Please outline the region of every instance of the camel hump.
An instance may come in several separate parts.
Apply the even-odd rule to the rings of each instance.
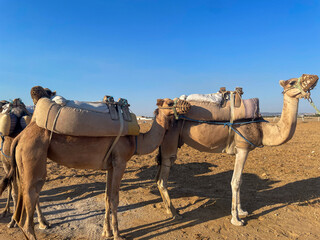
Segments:
[[[102,102],[92,102],[66,101],[64,105],[61,105],[47,98],[41,98],[38,102],[34,112],[34,120],[38,126],[60,134],[75,136],[104,137],[102,136],[118,136],[121,123],[118,119],[112,119],[108,106]],[[138,135],[140,130],[135,114],[131,113],[131,121],[123,120],[123,127],[122,136],[129,135]],[[123,111],[119,107],[120,111],[118,114],[123,114]]]

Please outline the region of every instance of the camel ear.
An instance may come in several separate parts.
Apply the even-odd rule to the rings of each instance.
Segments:
[[[54,96],[56,95],[56,91],[53,91],[51,95]]]
[[[162,99],[157,99],[157,104],[155,105],[160,106],[162,106],[164,102],[164,100]]]
[[[284,80],[280,80],[279,82],[280,86],[282,86],[284,89],[285,85],[285,81]]]

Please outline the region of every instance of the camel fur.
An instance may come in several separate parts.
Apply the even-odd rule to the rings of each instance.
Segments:
[[[184,144],[186,144],[200,151],[206,152],[217,153],[225,152],[228,144],[229,128],[222,125],[218,125],[202,123],[197,123],[185,120],[177,120],[173,127],[168,130],[160,147],[158,157],[159,167],[156,179],[159,190],[168,213],[175,217],[180,217],[177,211],[172,204],[167,188],[167,183],[170,171],[170,168],[177,157],[177,149]],[[277,146],[288,142],[292,137],[295,131],[297,122],[298,104],[300,98],[308,98],[310,95],[310,91],[316,84],[319,76],[304,74],[299,78],[293,78],[285,81],[281,80],[280,84],[283,88],[283,110],[279,123],[259,122],[242,125],[234,125],[233,127],[243,135],[248,140],[256,146]],[[240,226],[244,225],[244,221],[239,218],[239,215],[247,215],[248,213],[241,208],[240,195],[241,175],[249,152],[256,147],[250,144],[237,134],[233,133],[232,135],[231,148],[227,151],[236,155],[234,170],[231,182],[232,193],[231,222],[233,225]],[[193,106],[191,106],[190,113]]]
[[[0,140],[0,146],[2,146],[0,155],[0,159],[3,165],[3,167],[7,175],[9,172],[11,167],[10,150],[13,141],[16,136],[24,129],[18,124],[15,129],[14,133],[9,136],[2,136]],[[4,209],[0,214],[0,217],[4,217],[10,213],[10,201],[12,196],[14,209],[16,208],[18,188],[17,183],[14,179],[8,187],[8,196],[6,205]],[[32,115],[27,111],[25,106],[21,100],[17,98],[13,100],[11,113],[21,117],[23,114]],[[38,201],[36,207],[39,224],[39,229],[48,229],[49,225],[42,213]],[[9,229],[15,226],[15,222],[13,216],[12,217],[10,222],[8,225]]]
[[[38,127],[35,122],[31,122],[19,136],[14,141],[11,148],[12,156],[12,166],[10,172],[5,178],[0,186],[0,195],[2,190],[15,173],[18,175],[19,182],[18,201],[14,218],[18,225],[22,230],[26,238],[32,240],[36,239],[34,228],[33,217],[36,203],[47,174],[46,163],[47,158],[59,164],[74,168],[104,170],[108,170],[105,200],[106,210],[102,237],[109,237],[114,236],[114,239],[122,239],[118,229],[117,210],[119,202],[119,191],[120,185],[126,166],[127,161],[135,154],[146,154],[151,152],[159,147],[166,131],[173,120],[174,108],[174,100],[167,99],[158,99],[155,119],[150,130],[146,133],[136,136],[124,136],[119,138],[108,159],[105,159],[106,153],[114,141],[115,137],[80,137],[61,135],[53,133],[51,141],[49,139],[51,134],[48,130]],[[176,108],[178,114],[185,113]],[[16,164],[17,168],[13,168]]]

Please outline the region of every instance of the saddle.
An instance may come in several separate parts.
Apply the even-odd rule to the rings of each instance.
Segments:
[[[225,87],[221,87],[218,93],[221,95],[221,101],[215,103],[208,101],[197,101],[193,100],[189,101],[191,105],[191,109],[189,111],[185,116],[189,118],[197,120],[210,121],[223,121],[230,122],[243,119],[256,119],[261,117],[259,110],[259,98],[246,99],[242,99],[243,92],[242,88],[238,87],[233,91],[227,91]]]
[[[118,136],[121,128],[121,136],[130,135],[138,135],[140,131],[140,128],[137,122],[136,115],[130,112],[128,102],[124,99],[119,99],[116,103],[112,96],[105,96],[103,102],[89,102],[67,101],[62,105],[56,103],[47,98],[43,98],[39,99],[34,112],[34,120],[38,126],[49,130],[55,133],[66,135],[75,136],[101,137],[106,136]],[[94,105],[99,106],[94,109]],[[106,110],[101,110],[103,106]]]
[[[22,130],[30,123],[31,119],[31,113],[27,110],[25,106],[19,98],[15,99],[11,102],[3,101],[0,102],[6,103],[2,106],[1,105],[2,110],[0,114],[0,134],[3,136],[12,136],[13,134]]]

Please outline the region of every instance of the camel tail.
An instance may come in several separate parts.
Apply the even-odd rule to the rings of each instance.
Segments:
[[[11,148],[11,154],[12,152],[11,161],[11,166],[10,170],[5,177],[1,180],[0,185],[0,197],[4,191],[8,186],[14,179],[17,164],[16,163],[15,153],[16,147],[18,143],[18,137],[16,137],[13,142]]]

